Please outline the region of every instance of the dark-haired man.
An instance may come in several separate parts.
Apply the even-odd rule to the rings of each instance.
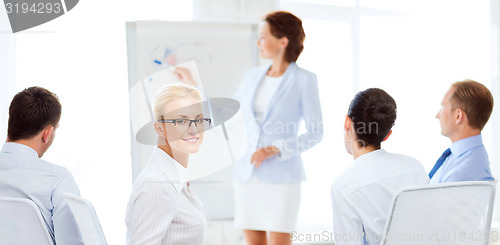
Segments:
[[[489,90],[483,85],[477,82],[470,80],[463,81],[454,83],[443,98],[441,109],[435,117],[440,120],[441,127],[441,134],[449,138],[452,142],[452,146],[446,150],[438,160],[429,174],[431,183],[439,183],[461,181],[490,181],[494,180],[490,168],[490,164],[486,150],[482,142],[481,132],[488,120],[492,112],[493,106],[493,98]]]
[[[353,156],[354,164],[336,178],[332,185],[331,192],[335,245],[376,245],[380,244],[388,214],[391,208],[391,201],[394,194],[404,187],[427,184],[429,180],[422,164],[417,160],[409,156],[387,152],[381,146],[382,142],[386,140],[392,133],[392,128],[395,123],[397,115],[397,105],[393,98],[382,89],[370,88],[356,94],[349,107],[344,126],[344,143],[347,152]]]
[[[69,207],[63,198],[62,193],[68,192],[79,196],[79,190],[70,172],[65,168],[50,163],[40,159],[53,142],[61,114],[61,105],[56,95],[41,87],[30,87],[20,92],[14,96],[9,108],[8,133],[7,140],[0,152],[0,196],[23,198],[32,200],[39,208],[48,230],[55,244],[69,245],[74,244],[83,244],[81,238],[77,224]]]

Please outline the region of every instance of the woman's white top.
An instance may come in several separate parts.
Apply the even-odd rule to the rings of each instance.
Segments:
[[[380,244],[380,240],[391,208],[391,204],[394,194],[404,187],[427,184],[429,179],[423,165],[417,160],[411,157],[399,154],[389,153],[383,149],[379,149],[360,156],[354,160],[354,165],[337,177],[332,186],[331,195],[333,214],[333,220],[336,245],[376,245]]]
[[[204,240],[205,222],[205,215],[202,204],[195,194],[191,191],[187,183],[188,175],[187,169],[185,168],[162,150],[156,147],[153,152],[147,166],[141,172],[135,181],[128,205],[126,215],[127,237],[127,244],[203,244]]]
[[[270,101],[277,89],[283,79],[283,76],[277,77],[273,77],[266,75],[264,79],[260,84],[255,96],[254,101],[254,111],[256,120],[261,124],[263,114],[268,107]]]

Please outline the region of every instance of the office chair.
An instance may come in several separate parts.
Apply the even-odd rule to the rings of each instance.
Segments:
[[[489,244],[489,237],[495,193],[495,186],[493,182],[479,181],[470,181],[439,184],[434,184],[411,187],[401,189],[393,198],[392,205],[382,238],[381,245],[401,245],[426,244],[431,245],[438,244],[443,245],[454,244],[481,245]]]
[[[83,198],[77,196],[70,193],[63,193],[63,195],[70,208],[71,209],[79,228],[83,241],[85,245],[107,245],[107,243],[99,221],[96,213],[91,202]]]
[[[31,244],[48,245],[54,245],[54,242],[51,237],[38,207],[33,201],[24,198],[4,197],[0,197],[0,244],[19,245]]]

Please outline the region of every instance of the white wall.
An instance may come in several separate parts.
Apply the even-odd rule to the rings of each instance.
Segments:
[[[491,18],[491,27],[492,39],[491,41],[492,45],[491,50],[492,48],[492,86],[491,86],[494,97],[494,106],[492,118],[490,120],[489,124],[494,126],[492,127],[493,141],[493,148],[496,153],[491,160],[492,164],[492,170],[497,179],[497,184],[500,177],[500,153],[497,152],[500,147],[500,73],[500,0],[490,0]],[[500,212],[498,212],[500,206],[498,194],[497,193],[496,210],[494,220],[500,220]]]
[[[198,20],[233,20],[256,21],[261,20],[262,16],[270,11],[277,10],[280,6],[280,0],[194,0],[194,18]]]
[[[14,34],[10,34],[11,30],[8,18],[4,7],[0,7],[0,142],[4,142],[6,138],[7,134],[8,107],[15,90],[15,57],[16,51],[15,38]]]

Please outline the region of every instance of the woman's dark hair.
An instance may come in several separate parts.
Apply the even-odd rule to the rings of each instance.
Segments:
[[[383,90],[378,88],[370,88],[356,94],[349,107],[347,116],[353,121],[354,127],[358,140],[358,145],[362,147],[370,145],[379,148],[381,143],[388,134],[394,125],[396,118],[396,103],[392,97]]]
[[[277,38],[286,37],[289,42],[287,47],[285,51],[285,60],[288,62],[294,62],[297,60],[303,49],[303,43],[305,39],[305,35],[304,30],[302,26],[302,21],[297,17],[289,12],[283,11],[275,11],[277,12],[272,12],[266,15],[264,19],[269,25],[270,27],[271,34]]]
[[[22,139],[29,139],[36,135],[49,125],[56,127],[59,121],[61,114],[61,105],[56,95],[46,89],[39,87],[31,87],[26,89],[25,89],[14,96],[9,108],[8,131],[8,137],[9,141],[14,141]]]

